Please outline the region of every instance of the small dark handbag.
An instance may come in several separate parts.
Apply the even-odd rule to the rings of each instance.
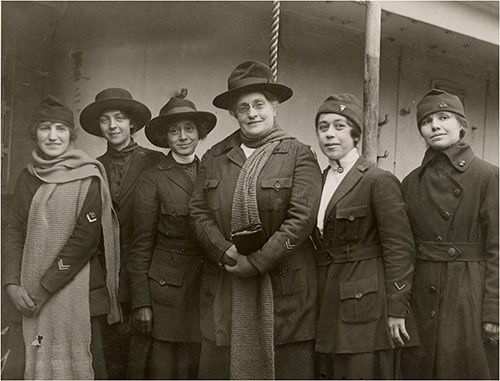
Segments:
[[[247,255],[261,248],[267,240],[267,238],[261,224],[253,223],[241,228],[237,231],[231,232],[231,239],[240,254]]]

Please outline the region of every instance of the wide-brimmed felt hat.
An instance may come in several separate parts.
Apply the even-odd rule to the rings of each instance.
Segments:
[[[102,136],[99,123],[99,119],[102,114],[107,111],[116,110],[122,111],[135,122],[135,131],[140,130],[151,117],[151,113],[148,107],[142,103],[134,99],[129,91],[121,88],[108,88],[98,93],[95,98],[95,102],[91,103],[83,109],[80,115],[80,123],[85,131],[93,135],[101,137]]]
[[[257,61],[246,61],[237,66],[230,75],[228,79],[228,90],[214,98],[213,103],[216,107],[227,110],[230,109],[236,97],[242,94],[254,91],[266,91],[276,96],[277,100],[281,103],[292,97],[293,93],[293,89],[281,84],[275,83],[272,72],[269,67],[262,63]]]
[[[193,102],[183,98],[177,97],[172,97],[161,109],[158,116],[149,121],[146,125],[145,130],[146,136],[151,143],[160,147],[169,148],[167,138],[168,126],[172,123],[182,120],[191,120],[197,127],[199,136],[201,139],[205,137],[212,131],[216,124],[217,119],[215,115],[209,112],[197,111],[196,107]]]
[[[434,113],[441,111],[446,111],[454,113],[464,118],[466,118],[463,104],[458,96],[449,93],[439,89],[430,89],[417,104],[417,125],[419,126],[424,118]]]

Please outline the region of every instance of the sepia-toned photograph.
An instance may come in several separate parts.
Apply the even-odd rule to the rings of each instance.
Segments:
[[[403,380],[499,380],[499,1],[279,1],[71,1],[0,1],[1,26],[1,379],[6,380],[230,380],[303,380],[372,379]]]

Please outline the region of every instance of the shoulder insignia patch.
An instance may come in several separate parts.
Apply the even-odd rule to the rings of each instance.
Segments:
[[[86,217],[90,224],[91,223],[92,223],[97,221],[97,217],[95,212],[89,212],[86,216]]]

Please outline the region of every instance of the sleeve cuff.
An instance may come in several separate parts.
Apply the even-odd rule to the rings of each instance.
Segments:
[[[486,298],[483,301],[483,312],[482,321],[485,323],[493,323],[498,324],[499,322],[499,304],[498,299]]]

